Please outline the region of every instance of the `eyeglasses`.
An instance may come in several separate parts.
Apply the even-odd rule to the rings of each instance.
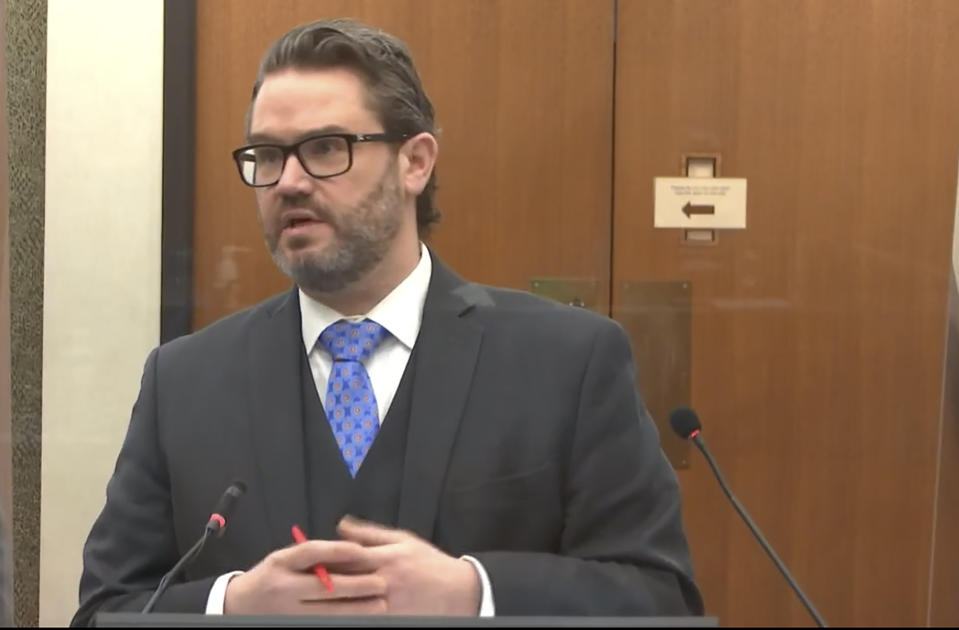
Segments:
[[[242,181],[247,185],[253,187],[264,187],[274,185],[279,181],[290,154],[295,153],[303,169],[314,178],[321,179],[340,175],[350,170],[353,163],[353,144],[360,142],[399,142],[407,139],[409,135],[384,133],[362,134],[343,134],[337,133],[311,136],[291,145],[263,144],[248,145],[235,150],[232,155],[237,165]]]

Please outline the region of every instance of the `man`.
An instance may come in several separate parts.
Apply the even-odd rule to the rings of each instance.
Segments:
[[[437,150],[432,109],[405,46],[393,37],[353,22],[341,20],[299,26],[271,46],[261,65],[248,115],[248,144],[234,154],[243,183],[255,188],[266,243],[277,265],[295,282],[295,289],[154,350],[146,362],[140,394],[107,493],[107,501],[86,542],[76,624],[89,623],[97,611],[140,610],[161,578],[197,539],[218,497],[235,478],[249,487],[230,515],[224,538],[215,539],[158,601],[155,610],[236,614],[553,615],[682,615],[703,613],[681,523],[678,485],[637,391],[628,341],[619,325],[606,318],[518,292],[472,285],[456,275],[420,242],[438,216],[432,201]],[[303,526],[311,541],[292,546],[292,526]],[[311,570],[323,566],[333,582],[329,590]]]

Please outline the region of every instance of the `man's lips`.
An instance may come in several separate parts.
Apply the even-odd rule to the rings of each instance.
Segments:
[[[280,221],[281,231],[304,229],[316,225],[326,222],[309,211],[289,211],[281,216]]]
[[[281,230],[281,235],[289,238],[308,237],[319,232],[316,231],[325,225],[325,222],[314,220],[305,220],[292,223]]]
[[[302,226],[318,224],[322,222],[315,219],[297,219],[292,221],[285,223],[284,225],[284,229],[294,229]]]

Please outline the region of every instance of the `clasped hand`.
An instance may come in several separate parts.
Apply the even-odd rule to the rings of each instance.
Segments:
[[[224,603],[224,614],[362,615],[375,614],[406,615],[476,615],[479,609],[480,583],[475,569],[468,561],[451,557],[412,533],[345,517],[336,528],[342,540],[332,541],[314,540],[273,552],[248,572],[235,577],[228,583]],[[311,570],[317,563],[326,567],[334,588],[329,592]]]

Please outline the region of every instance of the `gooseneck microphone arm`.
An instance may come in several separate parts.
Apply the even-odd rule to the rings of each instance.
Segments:
[[[800,588],[790,573],[731,490],[720,471],[714,459],[706,446],[701,434],[701,425],[697,414],[693,410],[686,408],[680,408],[672,412],[670,416],[670,423],[677,434],[684,439],[690,439],[704,455],[722,489],[736,510],[767,554],[773,561],[802,603],[819,627],[827,627],[825,623],[812,604]]]
[[[728,486],[709,451],[705,447],[702,437],[698,434],[690,438],[704,455],[715,475],[722,489],[730,500],[734,507],[757,539],[762,547],[778,568],[809,613],[820,627],[826,627],[825,623],[816,610],[797,584],[784,564],[777,555]]]
[[[181,558],[168,573],[164,575],[156,589],[144,607],[141,612],[146,613],[152,612],[160,596],[165,593],[172,581],[179,576],[183,569],[199,555],[211,534],[211,530],[207,528],[201,537]]]
[[[152,611],[161,595],[166,591],[174,579],[178,577],[185,567],[198,556],[209,538],[214,535],[218,537],[223,535],[227,524],[227,518],[236,500],[246,492],[246,485],[241,481],[236,481],[225,491],[209,519],[200,538],[180,559],[169,572],[165,574],[141,612],[148,613]]]

